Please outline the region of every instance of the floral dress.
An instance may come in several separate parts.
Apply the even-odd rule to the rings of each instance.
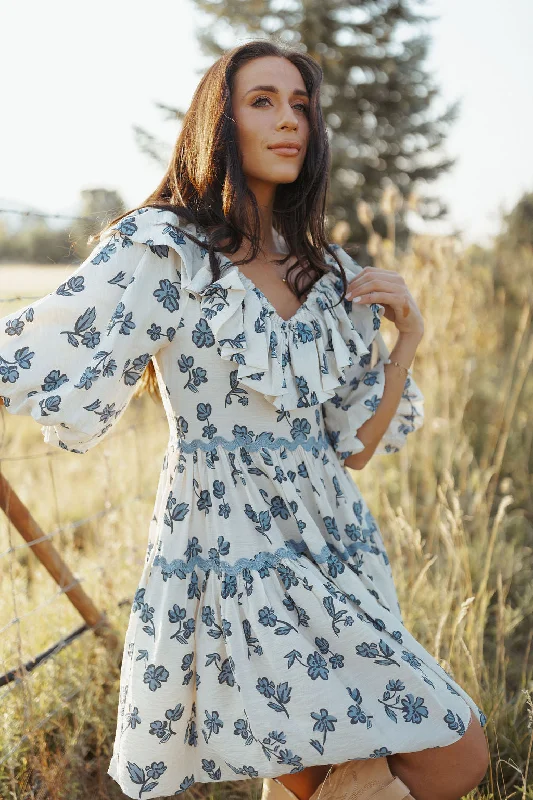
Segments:
[[[125,635],[115,741],[108,772],[129,798],[172,796],[205,782],[279,776],[314,766],[450,745],[464,735],[472,711],[484,726],[486,719],[479,707],[405,628],[381,531],[342,460],[364,449],[357,430],[376,411],[383,393],[388,352],[379,330],[384,307],[338,302],[343,285],[334,258],[324,256],[331,269],[318,280],[292,318],[283,320],[263,293],[231,261],[220,255],[221,277],[214,283],[207,252],[182,234],[187,229],[205,242],[205,232],[170,212],[144,207],[116,223],[68,280],[42,299],[0,320],[0,391],[8,413],[30,415],[41,424],[46,443],[80,454],[97,445],[119,420],[146,365],[153,360],[170,431],[148,535],[148,544]],[[409,374],[397,411],[376,452],[395,453],[423,422],[423,396]],[[334,246],[350,281],[361,269],[342,248]]]

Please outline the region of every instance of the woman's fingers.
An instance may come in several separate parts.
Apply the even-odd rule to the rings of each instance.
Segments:
[[[399,276],[395,279],[394,276],[387,275],[386,277],[377,277],[372,276],[356,279],[348,285],[347,290],[346,299],[350,300],[352,297],[373,291],[398,291],[403,282],[403,279],[398,280]]]
[[[351,300],[355,304],[369,304],[378,303],[385,306],[385,316],[392,321],[400,332],[423,334],[424,326],[422,317],[418,308],[407,287],[396,282],[382,280],[370,279],[352,289],[350,284],[350,297],[357,291],[357,295]],[[390,308],[392,313],[387,313]]]
[[[392,321],[400,333],[415,333],[421,336],[425,330],[422,316],[402,276],[398,272],[365,266],[347,286],[346,299],[355,303],[364,304],[378,303],[384,306],[386,318]]]
[[[363,293],[354,298],[352,302],[369,303],[376,303],[392,305],[393,307],[401,304],[401,300],[397,293],[389,292],[381,292],[373,291],[370,293]]]

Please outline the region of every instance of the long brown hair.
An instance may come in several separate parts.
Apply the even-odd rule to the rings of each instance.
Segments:
[[[184,229],[180,232],[202,247],[207,248],[214,282],[221,276],[216,254],[223,246],[224,252],[237,253],[244,236],[250,240],[252,251],[250,258],[233,263],[243,264],[255,259],[259,251],[261,238],[260,216],[255,195],[248,187],[242,168],[242,159],[237,145],[236,124],[233,118],[232,95],[235,74],[242,65],[254,59],[266,56],[277,56],[287,59],[298,68],[310,97],[309,112],[309,141],[302,169],[294,182],[277,186],[274,200],[273,219],[274,228],[287,242],[289,253],[276,263],[283,264],[292,256],[297,259],[287,270],[287,281],[298,298],[302,297],[316,280],[330,269],[324,262],[324,250],[338,263],[343,286],[341,302],[347,289],[346,275],[341,263],[327,241],[324,225],[330,166],[330,149],[319,96],[323,75],[321,67],[311,56],[282,44],[264,40],[255,40],[227,51],[212,64],[200,81],[186,114],[167,169],[159,185],[143,203],[110,221],[103,230],[107,230],[138,208],[148,206],[171,211],[205,230],[206,238],[203,242]],[[150,361],[137,385],[134,397],[146,390],[153,396],[160,397],[154,366]],[[302,262],[306,265],[294,279],[291,274]],[[102,231],[89,237],[89,244],[95,242]]]

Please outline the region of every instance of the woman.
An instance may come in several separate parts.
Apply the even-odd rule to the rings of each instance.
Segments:
[[[261,40],[235,48],[215,62],[198,85],[164,179],[144,205],[112,221],[87,259],[56,291],[1,323],[0,371],[5,407],[13,414],[30,414],[42,424],[45,442],[82,454],[108,434],[139,387],[160,389],[171,432],[156,499],[145,562],[133,604],[124,647],[116,737],[109,772],[128,797],[180,795],[194,783],[263,777],[263,799],[331,800],[335,797],[441,799],[458,797],[478,784],[486,770],[485,715],[467,694],[404,627],[387,555],[378,526],[345,467],[362,468],[374,453],[396,452],[423,421],[423,398],[409,370],[424,331],[422,317],[403,279],[396,272],[361,268],[342,249],[325,241],[324,216],[329,167],[328,141],[319,102],[321,70],[311,57]],[[398,337],[390,355],[379,332],[383,315],[396,326]]]

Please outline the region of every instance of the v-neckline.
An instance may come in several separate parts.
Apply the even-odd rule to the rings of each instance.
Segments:
[[[280,315],[277,309],[261,289],[244,273],[240,269],[231,259],[222,253],[218,253],[219,257],[226,260],[226,264],[230,264],[232,269],[234,269],[247,289],[255,292],[262,300],[270,312],[271,316],[278,320],[283,329],[293,323],[304,313],[309,310],[309,302],[320,289],[321,282],[331,273],[327,272],[316,280],[307,294],[306,298],[289,318],[285,318]],[[220,264],[221,268],[225,264]]]

